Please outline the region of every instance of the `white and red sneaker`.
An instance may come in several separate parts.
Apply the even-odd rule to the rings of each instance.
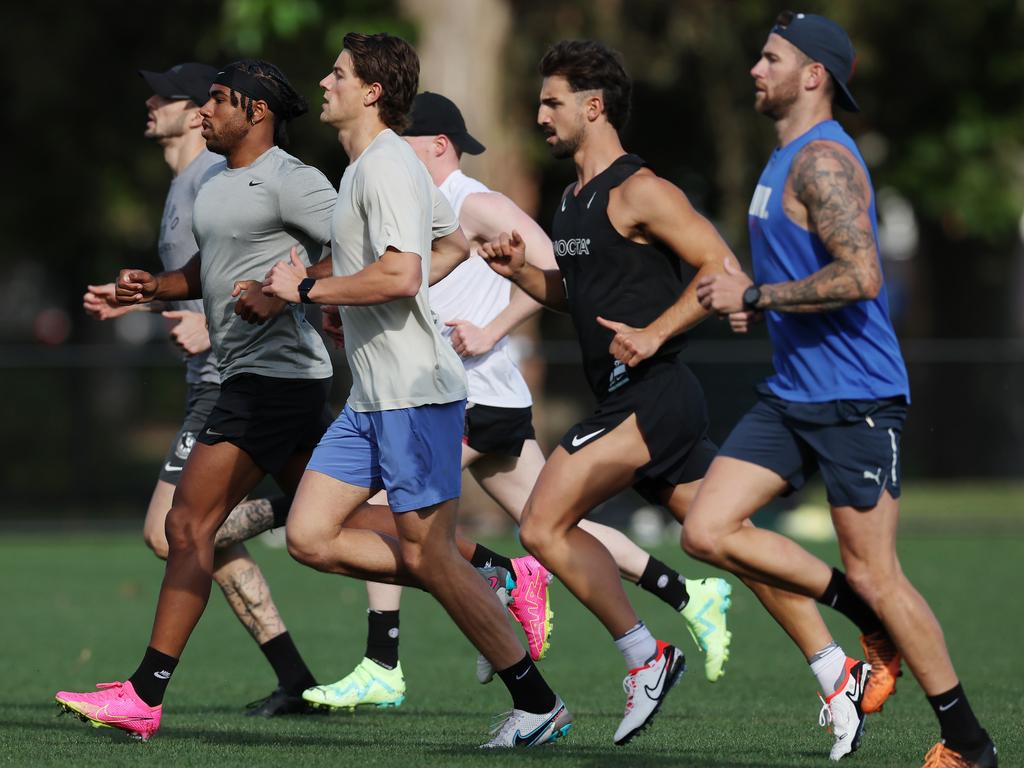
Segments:
[[[844,677],[835,691],[824,699],[819,695],[822,705],[819,715],[819,725],[828,728],[835,740],[830,752],[830,760],[837,761],[858,749],[865,725],[866,716],[862,709],[862,703],[872,668],[866,663],[848,657],[845,662]]]
[[[672,645],[657,640],[657,654],[642,667],[630,670],[623,682],[623,688],[627,696],[624,716],[614,736],[614,744],[621,746],[629,742],[635,735],[648,726],[659,710],[669,690],[676,685],[686,668],[684,655]]]
[[[127,731],[133,737],[146,742],[159,729],[163,706],[149,706],[137,695],[131,681],[96,684],[99,691],[79,693],[60,691],[54,696],[64,711],[74,713],[94,727],[112,727]]]

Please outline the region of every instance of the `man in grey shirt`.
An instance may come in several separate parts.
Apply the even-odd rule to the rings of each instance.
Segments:
[[[308,252],[316,260],[330,237],[330,219],[336,192],[324,176],[281,150],[286,122],[306,112],[306,105],[277,67],[265,61],[245,60],[226,67],[214,76],[208,99],[199,111],[202,135],[208,148],[226,157],[203,174],[192,218],[199,250],[182,268],[155,275],[139,270],[122,270],[116,285],[117,300],[126,304],[203,298],[222,381],[220,393],[185,466],[165,522],[169,553],[150,643],[137,670],[128,680],[91,693],[58,692],[57,702],[93,722],[120,728],[146,741],[159,727],[165,690],[180,655],[208,600],[217,532],[230,512],[269,473],[289,496],[293,494],[312,449],[330,420],[326,405],[332,367],[321,339],[297,310],[252,288],[282,254]],[[304,683],[292,679],[289,695],[313,680],[303,665]]]
[[[466,385],[461,360],[439,331],[428,303],[428,287],[469,254],[455,215],[412,150],[397,134],[406,124],[418,82],[419,60],[406,41],[384,34],[348,34],[331,72],[319,83],[325,92],[321,120],[335,129],[350,162],[343,177],[332,224],[333,277],[311,278],[298,260],[277,263],[264,286],[264,293],[288,300],[339,305],[345,329],[345,348],[354,380],[348,404],[317,446],[298,490],[287,528],[289,551],[302,562],[320,570],[372,580],[417,585],[430,591],[495,669],[513,697],[513,709],[485,747],[533,746],[556,740],[569,730],[573,719],[512,633],[498,600],[459,552],[455,540]],[[348,528],[349,520],[383,487],[397,528],[397,538]]]
[[[199,106],[208,100],[210,85],[218,70],[206,64],[182,63],[164,72],[139,71],[154,93],[146,101],[148,117],[145,136],[159,143],[174,177],[167,194],[159,232],[158,251],[164,270],[179,270],[197,253],[198,247],[192,225],[194,203],[201,183],[213,165],[223,164],[223,157],[208,150],[201,133]],[[312,677],[285,627],[259,566],[252,560],[242,542],[284,521],[291,499],[279,496],[272,499],[246,500],[237,507],[219,531],[212,573],[232,608],[277,673],[279,690],[249,710],[249,714],[266,716],[310,711],[299,699],[297,687]],[[165,522],[178,481],[198,436],[220,395],[221,376],[210,343],[202,301],[196,299],[118,306],[114,283],[90,287],[83,300],[85,311],[98,319],[110,319],[134,310],[162,311],[163,316],[176,322],[170,336],[185,353],[187,392],[184,420],[166,455],[149,504],[144,525],[144,540],[159,558],[166,559],[168,551]]]

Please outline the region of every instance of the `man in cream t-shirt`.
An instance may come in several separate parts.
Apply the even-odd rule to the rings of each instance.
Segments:
[[[513,698],[513,710],[485,747],[533,746],[555,740],[570,729],[572,718],[516,639],[493,592],[458,551],[455,540],[458,496],[461,490],[461,449],[466,391],[462,362],[436,327],[428,301],[428,285],[444,276],[469,253],[454,213],[411,148],[392,130],[404,127],[417,88],[419,61],[410,45],[387,34],[345,35],[344,49],[321,84],[325,92],[321,120],[335,128],[351,163],[342,178],[332,224],[333,277],[310,279],[298,261],[276,264],[264,285],[264,292],[286,300],[339,305],[345,330],[345,347],[354,382],[348,403],[316,448],[298,489],[287,527],[289,550],[295,558],[317,569],[371,580],[421,586],[434,595],[466,635],[494,666]],[[398,532],[396,538],[344,526],[362,513],[368,498],[385,489]]]

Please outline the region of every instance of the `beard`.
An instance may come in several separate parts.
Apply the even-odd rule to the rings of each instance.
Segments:
[[[223,126],[219,131],[210,133],[206,140],[207,149],[217,154],[228,155],[241,141],[247,133],[246,123],[233,121]]]
[[[760,98],[755,97],[755,110],[775,121],[784,118],[793,104],[797,101],[799,94],[799,79],[795,77],[789,81],[781,83],[770,96],[766,91],[759,92]]]
[[[575,133],[563,139],[557,139],[553,145],[550,145],[550,150],[553,157],[557,159],[564,159],[573,157],[580,147],[583,141],[583,131],[578,129]],[[550,136],[555,134],[547,134]]]
[[[144,137],[148,139],[158,140],[176,138],[184,135],[186,131],[187,114],[182,114],[177,116],[172,120],[161,125],[154,119],[154,124],[152,128],[147,128],[144,133]]]

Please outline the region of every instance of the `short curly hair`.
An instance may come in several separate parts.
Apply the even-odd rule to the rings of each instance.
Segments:
[[[563,40],[550,47],[543,57],[538,68],[543,77],[561,76],[565,78],[572,92],[592,90],[601,90],[608,122],[620,132],[628,122],[631,104],[632,80],[626,72],[620,54],[602,43],[590,40]]]
[[[417,91],[420,65],[418,56],[410,44],[401,38],[384,33],[368,34],[350,32],[344,36],[343,47],[351,56],[355,73],[365,84],[380,83],[383,92],[377,103],[381,121],[399,134],[411,123],[410,112]]]

